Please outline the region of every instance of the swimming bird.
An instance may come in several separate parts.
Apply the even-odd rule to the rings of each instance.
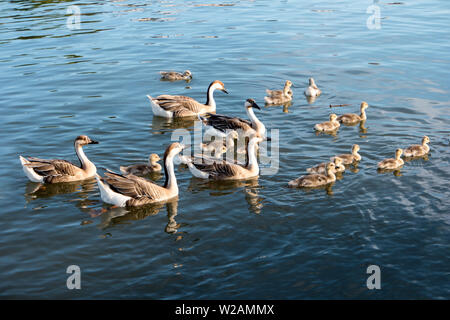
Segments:
[[[331,158],[329,159],[333,162],[336,157],[341,158],[344,165],[349,165],[355,162],[357,162],[361,160],[362,158],[360,154],[357,152],[360,150],[360,146],[358,144],[354,144],[351,149],[352,153],[350,154],[341,154]]]
[[[250,121],[235,117],[208,113],[209,118],[199,117],[199,118],[205,126],[206,130],[205,134],[207,134],[219,137],[224,137],[228,134],[227,130],[235,130],[240,134],[244,134],[249,136],[256,134],[264,138],[266,133],[266,129],[263,123],[258,119],[254,113],[253,108],[261,110],[261,109],[253,99],[247,99],[244,104],[247,114],[250,119]]]
[[[429,148],[428,143],[430,143],[430,140],[428,136],[424,136],[422,139],[422,145],[414,145],[410,146],[404,150],[404,156],[407,157],[420,157],[426,155],[430,150],[430,146]]]
[[[185,148],[182,144],[176,142],[169,145],[164,154],[164,162],[165,182],[162,187],[144,178],[136,176],[132,174],[122,175],[108,170],[103,178],[96,174],[96,179],[100,190],[101,198],[104,202],[120,207],[131,206],[137,206],[165,201],[177,197],[179,193],[176,177],[174,171],[173,157],[178,154]]]
[[[336,175],[335,177],[336,169],[334,163],[331,162],[326,165],[326,174],[320,174],[316,173],[303,176],[289,182],[288,186],[292,188],[295,187],[307,187],[305,188],[323,186],[333,182],[336,180]]]
[[[308,97],[316,97],[320,95],[321,94],[321,90],[317,87],[313,78],[309,78],[309,85],[307,89],[305,90],[304,94]]]
[[[124,174],[144,175],[149,174],[155,172],[160,172],[162,168],[160,164],[156,162],[160,161],[160,157],[156,154],[150,154],[148,163],[135,164],[130,166],[120,166],[120,171]]]
[[[326,167],[328,163],[326,163],[324,162],[314,167],[308,168],[306,171],[309,173],[316,173],[325,174],[326,172]],[[343,161],[342,159],[338,157],[334,157],[333,160],[333,162],[335,166],[336,172],[344,172],[345,170],[345,166],[343,165]]]
[[[360,106],[360,115],[355,114],[351,113],[340,115],[337,119],[338,122],[348,125],[353,125],[358,123],[367,119],[367,117],[365,111],[369,106],[366,102],[362,102]]]
[[[391,159],[386,159],[378,163],[378,169],[385,169],[389,170],[396,169],[402,166],[404,163],[403,159],[401,159],[401,154],[402,156],[403,150],[401,149],[397,149],[395,153],[395,157],[394,159],[390,158]]]
[[[94,177],[96,173],[96,168],[94,164],[88,160],[82,148],[84,146],[90,144],[98,144],[98,142],[90,139],[87,135],[80,135],[74,140],[74,145],[77,156],[80,162],[80,166],[77,166],[66,160],[54,159],[43,159],[32,157],[26,158],[19,156],[24,173],[32,182],[49,183],[53,183],[77,181],[88,179]]]
[[[291,89],[292,83],[290,80],[286,80],[283,90],[272,90],[266,89],[267,96],[264,99],[267,105],[268,104],[283,104],[288,102],[292,100],[292,98],[293,94]]]
[[[221,180],[237,180],[248,179],[256,177],[259,175],[259,168],[256,155],[256,145],[263,140],[262,138],[257,135],[253,135],[250,139],[247,149],[248,155],[248,161],[247,165],[242,165],[226,161],[209,163],[197,163],[193,161],[188,161],[187,164],[193,176],[204,179]]]
[[[234,140],[239,138],[238,133],[233,130],[228,132],[226,136],[226,141],[224,146],[223,138],[219,137],[216,137],[215,140],[207,144],[203,143],[202,142],[201,147],[203,151],[211,152],[214,150],[217,154],[217,152],[222,150],[223,152],[221,154],[226,152],[228,148],[233,148],[235,144]],[[225,147],[225,150],[223,151],[223,147]]]
[[[164,71],[160,71],[161,79],[164,80],[174,81],[179,80],[191,80],[192,78],[192,73],[188,70],[187,70],[183,72],[185,73],[181,73],[173,71],[167,71],[169,72]]]
[[[205,104],[203,104],[190,97],[173,95],[161,95],[153,99],[150,95],[147,95],[151,103],[153,115],[168,118],[192,117],[207,113],[212,113],[216,111],[216,104],[213,96],[214,90],[219,90],[228,93],[221,81],[215,80],[209,86],[207,92],[207,99]]]
[[[329,119],[330,120],[322,123],[320,123],[315,125],[315,130],[323,132],[329,132],[337,130],[340,126],[340,123],[336,120],[337,118],[336,114],[330,114]]]

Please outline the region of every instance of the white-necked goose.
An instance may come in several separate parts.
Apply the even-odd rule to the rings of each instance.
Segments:
[[[216,80],[209,85],[207,92],[207,100],[205,104],[203,104],[190,97],[175,95],[161,95],[155,98],[147,95],[151,103],[153,115],[167,118],[190,117],[196,116],[207,113],[214,113],[216,110],[216,105],[213,94],[216,89],[228,93],[225,88],[223,82]]]
[[[340,115],[337,119],[339,122],[347,125],[351,125],[356,124],[367,119],[367,117],[365,111],[369,106],[366,102],[362,102],[360,106],[360,115],[355,114],[351,113]]]
[[[261,109],[253,99],[247,99],[244,104],[247,114],[250,119],[250,121],[241,118],[215,114],[208,114],[209,117],[199,117],[205,126],[206,130],[205,134],[220,137],[226,137],[229,131],[234,130],[240,134],[244,134],[249,136],[256,134],[263,138],[265,137],[266,129],[264,125],[256,116],[252,108]]]
[[[310,188],[322,186],[326,185],[335,181],[336,177],[335,175],[336,171],[334,163],[331,162],[326,165],[326,174],[316,174],[316,173],[308,175],[302,176],[296,179],[289,182],[288,185],[290,187],[301,187]]]
[[[53,183],[78,181],[94,177],[96,173],[96,167],[86,156],[82,148],[84,146],[88,144],[98,144],[98,142],[90,139],[87,135],[80,135],[74,140],[74,145],[76,153],[80,162],[80,167],[75,165],[68,161],[59,159],[43,159],[31,157],[27,159],[21,156],[19,157],[25,174],[32,182],[49,183]]]
[[[317,87],[313,78],[309,78],[309,85],[307,89],[305,90],[304,94],[308,97],[316,97],[320,95],[321,94],[321,90]]]
[[[183,150],[184,146],[177,142],[172,144],[165,150],[164,159],[165,184],[160,186],[146,179],[131,174],[123,175],[109,171],[105,173],[103,178],[96,174],[97,181],[100,191],[102,200],[107,203],[121,207],[128,206],[136,206],[165,201],[177,197],[179,192],[174,170],[173,158]]]
[[[158,163],[157,163],[160,159],[160,157],[156,154],[151,154],[149,157],[149,162],[147,163],[136,164],[129,166],[120,166],[120,171],[124,174],[144,175],[149,174],[155,172],[159,172],[162,170],[162,166]]]
[[[192,78],[192,73],[188,70],[187,70],[183,72],[185,73],[181,73],[173,71],[160,71],[161,79],[164,80],[172,81],[181,80],[191,80]]]
[[[283,90],[272,90],[266,89],[267,96],[264,99],[267,105],[268,104],[284,104],[292,100],[292,98],[293,94],[291,89],[292,83],[290,80],[286,80]]]
[[[402,166],[404,163],[403,159],[401,159],[401,154],[402,156],[403,150],[401,149],[396,149],[395,156],[394,160],[393,158],[386,159],[378,163],[378,169],[391,170],[396,169]]]
[[[209,163],[196,163],[192,161],[188,161],[187,164],[193,176],[204,179],[223,180],[237,180],[248,179],[256,177],[259,175],[259,167],[257,162],[256,151],[257,143],[261,142],[263,139],[256,135],[251,137],[247,147],[248,157],[248,162],[245,166],[225,161]]]
[[[426,144],[430,143],[430,140],[428,136],[424,136],[422,139],[422,144],[420,145],[414,145],[410,146],[404,150],[404,156],[407,157],[420,157],[425,155],[430,151],[430,147]]]

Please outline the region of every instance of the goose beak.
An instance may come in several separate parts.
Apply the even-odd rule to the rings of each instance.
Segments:
[[[228,94],[228,91],[224,88],[220,90],[222,91],[227,94]]]
[[[257,109],[261,110],[261,109],[254,101],[252,104],[252,107]]]
[[[99,144],[99,142],[94,140],[92,140],[88,143],[91,144]]]
[[[272,141],[271,138],[272,137],[266,137],[266,139],[264,140],[268,141]]]

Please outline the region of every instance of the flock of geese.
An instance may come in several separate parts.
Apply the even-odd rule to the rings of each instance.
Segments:
[[[54,159],[44,159],[19,156],[24,173],[32,182],[45,183],[62,183],[95,178],[103,201],[118,207],[135,206],[167,201],[178,196],[179,192],[174,167],[174,159],[177,155],[179,160],[188,167],[193,176],[203,179],[224,180],[242,180],[254,178],[260,174],[257,156],[258,145],[265,140],[271,140],[266,135],[266,126],[256,117],[254,109],[261,109],[253,99],[246,99],[244,106],[249,120],[215,113],[216,105],[213,94],[217,90],[228,93],[222,81],[215,80],[207,88],[206,103],[201,103],[190,97],[186,96],[164,94],[154,97],[148,95],[154,116],[169,118],[197,117],[205,128],[205,134],[216,137],[211,143],[201,143],[201,150],[214,153],[214,157],[204,155],[184,156],[180,155],[185,146],[177,142],[170,144],[164,152],[162,167],[158,162],[161,158],[156,154],[150,154],[148,163],[136,164],[128,167],[120,166],[120,174],[107,169],[102,178],[97,172],[96,166],[88,159],[83,150],[83,146],[99,143],[82,134],[76,138],[74,144],[76,154],[80,162],[80,167],[66,160]],[[344,172],[347,166],[357,164],[361,159],[359,144],[354,144],[350,154],[342,154],[332,157],[329,162],[324,162],[307,169],[308,174],[288,182],[289,187],[311,188],[325,186],[334,182],[337,174]],[[420,145],[412,145],[404,150],[396,149],[395,158],[381,161],[378,165],[379,170],[398,170],[404,163],[402,156],[413,158],[425,156],[430,150],[428,144],[431,140],[425,135]],[[350,125],[365,122],[367,118],[365,110],[369,107],[366,102],[361,102],[360,115],[350,113],[339,116],[331,114],[328,121],[316,124],[313,128],[318,132],[332,133],[340,129],[341,124]],[[287,80],[282,90],[266,90],[267,95],[264,99],[267,105],[277,105],[289,102],[293,99],[292,82]],[[246,163],[223,160],[222,155],[230,148],[234,149],[234,141],[240,137],[249,138],[245,148],[238,149],[237,153],[246,153]],[[192,73],[188,69],[183,73],[173,72],[160,72],[162,80],[175,81],[180,80],[191,81]],[[165,183],[161,186],[141,176],[154,172],[159,172],[163,170],[165,174]],[[309,78],[309,85],[303,93],[308,97],[318,97],[321,93],[313,78]]]

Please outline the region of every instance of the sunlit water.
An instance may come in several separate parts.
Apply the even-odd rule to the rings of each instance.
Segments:
[[[381,29],[367,28],[369,1],[224,1],[225,6],[204,6],[211,1],[123,1],[2,1],[0,25],[1,141],[0,296],[4,298],[121,298],[186,299],[421,298],[450,298],[449,266],[450,214],[449,168],[450,6],[448,1],[404,1],[397,5],[379,1]],[[73,138],[84,133],[100,141],[100,145],[86,146],[86,154],[101,170],[144,161],[152,151],[162,155],[174,129],[193,125],[153,118],[146,94],[181,93],[203,100],[209,82],[222,79],[230,94],[216,93],[218,112],[245,117],[243,100],[252,97],[262,106],[265,88],[281,88],[286,78],[294,82],[294,99],[291,107],[268,107],[257,113],[268,129],[279,129],[280,167],[278,173],[243,183],[214,184],[194,179],[186,168],[176,168],[180,191],[179,202],[125,211],[102,204],[95,181],[49,186],[36,190],[38,185],[27,181],[19,164],[18,155],[62,158],[75,161]],[[304,173],[305,169],[336,154],[350,151],[353,143],[359,143],[363,159],[355,171],[349,171],[329,190],[320,189],[307,192],[286,187],[288,181]],[[394,155],[395,148],[420,142],[422,135],[429,135],[432,149],[429,159],[405,163],[400,175],[376,173],[376,162]],[[362,100],[369,102],[365,127],[342,127],[336,136],[314,134],[313,124],[326,120],[331,111],[328,104],[352,104],[331,110],[337,113],[358,112]],[[191,70],[195,78],[190,82],[159,82],[159,70]],[[66,289],[66,267],[77,264],[82,271],[81,290]],[[373,263],[381,268],[381,290],[366,289],[366,268]],[[310,105],[302,93],[312,75],[324,93]],[[81,10],[81,29],[68,29],[66,9],[75,3]]]

